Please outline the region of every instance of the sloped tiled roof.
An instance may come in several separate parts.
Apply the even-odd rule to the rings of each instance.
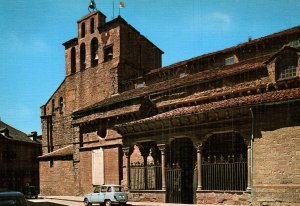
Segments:
[[[28,136],[27,138],[27,134],[7,124],[2,121],[0,121],[0,131],[6,129],[10,130],[9,131],[9,138],[13,140],[16,140],[21,141],[34,143],[34,141],[32,141]]]
[[[67,146],[54,151],[38,157],[40,159],[44,159],[52,157],[61,157],[66,156],[73,155],[73,145],[69,145]]]
[[[272,103],[300,98],[300,88],[293,88],[295,89],[282,90],[269,92],[261,94],[246,96],[236,98],[228,99],[221,101],[215,102],[194,106],[188,107],[184,107],[176,109],[163,113],[147,118],[118,125],[116,127],[131,125],[142,123],[150,122],[160,120],[171,118],[178,116],[204,112],[213,110],[229,108],[230,107],[236,107],[249,105],[253,105],[265,103]]]
[[[238,73],[244,72],[263,67],[265,67],[264,62],[268,60],[272,54],[267,55],[243,61],[232,65],[224,66],[219,67],[212,70],[208,70],[191,75],[187,76],[183,78],[178,78],[165,81],[154,84],[140,88],[124,92],[119,95],[114,96],[110,98],[78,111],[74,112],[75,115],[82,112],[88,111],[92,109],[124,101],[135,98],[140,97],[165,90],[182,86],[187,86],[215,79],[224,77],[228,75],[232,75]]]

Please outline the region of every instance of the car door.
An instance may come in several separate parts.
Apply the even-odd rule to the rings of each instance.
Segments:
[[[101,187],[96,187],[94,191],[91,195],[90,198],[90,202],[93,203],[98,203],[99,201],[99,199]]]
[[[99,199],[98,198],[99,202],[98,200],[99,203],[104,203],[105,197],[105,195],[107,191],[107,186],[103,186],[102,185],[101,190],[98,197]]]

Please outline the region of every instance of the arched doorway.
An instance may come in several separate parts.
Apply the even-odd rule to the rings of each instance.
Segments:
[[[230,132],[230,133],[215,134],[208,138],[203,147],[202,175],[202,189],[205,190],[234,191],[245,191],[247,186],[247,146],[242,138],[239,133],[234,133]]]
[[[195,149],[191,140],[187,138],[179,138],[181,139],[176,139],[171,142],[169,150],[169,153],[167,157],[166,181],[167,197],[167,202],[174,203],[181,203],[192,204],[194,195],[194,170],[196,158],[196,153]]]

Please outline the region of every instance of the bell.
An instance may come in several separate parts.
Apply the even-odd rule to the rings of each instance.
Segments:
[[[96,5],[94,1],[95,0],[91,0],[91,1],[88,8],[90,10],[95,10],[96,9]]]
[[[96,53],[94,60],[98,60],[99,59],[97,54]]]

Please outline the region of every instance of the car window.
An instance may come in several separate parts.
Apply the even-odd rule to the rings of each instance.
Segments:
[[[101,188],[101,192],[106,192],[107,190],[107,186],[102,186]]]
[[[94,191],[94,193],[99,193],[101,188],[100,187],[96,187]]]
[[[111,187],[108,187],[107,192],[112,192],[112,191]]]
[[[115,187],[115,192],[124,192],[124,188],[122,187]]]

